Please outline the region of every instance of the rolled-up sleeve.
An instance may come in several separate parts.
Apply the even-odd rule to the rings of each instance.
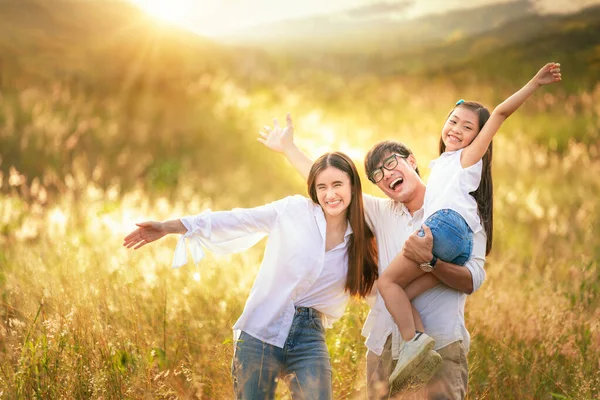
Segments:
[[[485,230],[483,228],[473,236],[473,250],[470,258],[465,265],[471,273],[473,286],[473,292],[479,289],[485,280],[486,274],[484,267],[485,262],[486,244],[486,237]]]
[[[289,197],[269,204],[253,208],[239,209],[234,209],[230,211],[221,211],[215,212],[208,210],[200,214],[179,218],[188,231],[179,240],[174,256],[173,267],[177,268],[187,263],[186,239],[190,240],[189,247],[196,265],[204,256],[203,247],[217,254],[229,254],[243,251],[253,246],[268,234],[277,220],[278,216],[282,214],[289,201]]]

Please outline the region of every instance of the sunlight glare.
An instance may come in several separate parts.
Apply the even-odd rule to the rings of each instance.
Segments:
[[[136,3],[149,14],[162,20],[184,26],[189,22],[188,19],[190,8],[189,1],[185,0],[132,0]]]
[[[52,228],[58,228],[63,233],[67,222],[67,217],[60,208],[55,208],[49,215],[49,219],[50,225],[54,227]]]

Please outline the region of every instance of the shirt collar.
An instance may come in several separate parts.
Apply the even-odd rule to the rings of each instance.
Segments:
[[[352,234],[353,234],[353,231],[350,223],[348,220],[347,226],[346,233],[345,231],[344,237],[346,238]]]
[[[430,170],[436,163],[437,162],[439,162],[448,158],[449,157],[450,157],[458,152],[460,152],[464,149],[457,149],[459,150],[450,151],[446,151],[441,154],[438,158],[430,161],[429,166]]]
[[[314,204],[314,214],[316,222],[323,239],[325,239],[326,235],[326,221],[325,217],[324,212],[320,205],[312,203]],[[346,242],[349,235],[353,234],[353,231],[350,222],[348,221],[347,227],[344,236]]]
[[[424,208],[423,207],[416,211],[411,216],[411,214],[408,208],[403,203],[396,201],[394,203],[397,214],[401,215],[405,215],[411,218],[413,218],[423,214],[424,210]]]

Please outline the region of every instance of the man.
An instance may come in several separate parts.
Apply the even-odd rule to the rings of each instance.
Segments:
[[[365,157],[365,169],[369,177],[384,193],[389,198],[380,198],[364,195],[366,219],[377,239],[379,254],[379,269],[380,275],[399,252],[419,264],[422,270],[428,272],[418,279],[439,279],[442,283],[411,299],[422,320],[422,325],[416,317],[417,330],[422,330],[435,339],[435,349],[442,359],[441,365],[432,378],[426,373],[436,367],[435,353],[430,355],[412,371],[411,375],[428,383],[424,388],[410,394],[413,398],[442,399],[462,399],[466,396],[468,379],[468,368],[466,356],[471,338],[464,324],[464,307],[466,296],[479,288],[485,279],[484,269],[486,242],[484,230],[475,234],[471,258],[463,267],[438,260],[434,262],[432,251],[433,239],[428,228],[423,225],[426,235],[422,238],[415,233],[423,223],[423,204],[426,187],[419,175],[415,157],[405,145],[393,141],[377,143]],[[381,297],[378,293],[363,328],[367,349],[367,382],[369,398],[376,399],[387,395],[387,381],[394,361],[403,347],[396,326]],[[266,146],[282,153],[303,176],[307,177],[312,161],[293,143],[293,127],[291,117],[287,114],[287,127],[280,128],[275,119],[273,129],[266,127],[258,140]],[[406,287],[407,295],[411,296],[411,289]]]

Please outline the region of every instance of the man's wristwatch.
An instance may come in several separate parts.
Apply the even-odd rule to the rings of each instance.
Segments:
[[[422,263],[419,265],[420,269],[425,272],[430,272],[434,269],[438,259],[434,254],[432,260],[428,262]]]

